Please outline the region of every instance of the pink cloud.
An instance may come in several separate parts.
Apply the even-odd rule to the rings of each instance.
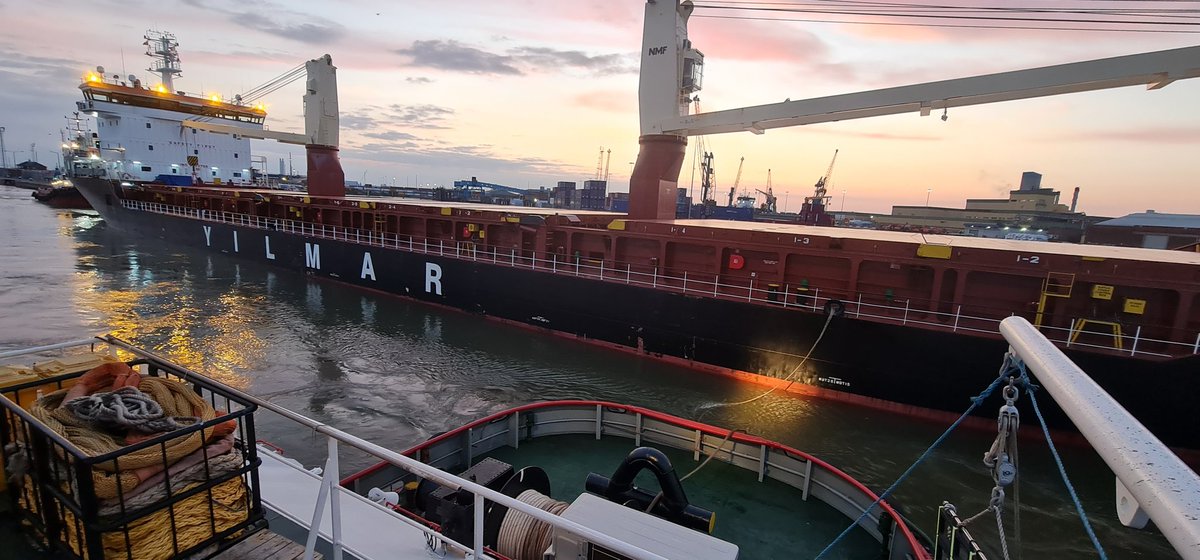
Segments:
[[[1116,129],[1081,131],[1062,134],[1039,136],[1037,140],[1056,142],[1068,141],[1072,142],[1081,141],[1106,141],[1173,144],[1182,144],[1187,145],[1200,143],[1200,127],[1157,127],[1147,128],[1142,127],[1135,129]]]
[[[816,35],[795,26],[769,22],[695,18],[689,21],[689,36],[700,50],[721,58],[754,61],[823,62],[829,54],[829,47]]]
[[[603,111],[625,114],[637,112],[637,101],[633,91],[595,91],[578,95],[573,100],[575,104],[581,107]]]

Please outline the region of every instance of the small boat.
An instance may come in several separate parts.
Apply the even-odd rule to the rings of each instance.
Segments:
[[[91,209],[92,207],[69,179],[57,179],[48,184],[38,188],[31,194],[35,199],[52,207],[64,209]]]
[[[600,559],[872,558],[954,560],[985,557],[952,506],[944,503],[932,538],[922,536],[886,498],[895,485],[879,495],[833,466],[802,451],[755,436],[620,403],[576,400],[533,403],[489,415],[398,453],[251,395],[110,336],[0,353],[0,433],[8,478],[8,498],[20,523],[48,558],[294,558],[423,559],[433,557],[558,560],[579,558]],[[1026,321],[1016,316],[1003,324],[1012,352],[1005,362],[1030,370],[1071,415],[1118,478],[1118,513],[1123,523],[1140,528],[1151,519],[1186,559],[1200,534],[1200,525],[1188,503],[1200,497],[1200,479]],[[195,414],[189,422],[135,438],[109,433],[126,445],[95,452],[96,435],[61,411],[94,410],[75,403],[138,397],[132,385],[177,414]],[[308,469],[255,436],[255,417],[276,413],[299,429],[324,436],[328,454],[323,469]],[[338,461],[345,446],[378,458],[381,462],[342,480]],[[211,447],[215,431],[229,434],[234,443],[220,450]],[[181,472],[178,459],[197,447],[202,456]],[[157,468],[166,474],[149,482],[143,470]]]

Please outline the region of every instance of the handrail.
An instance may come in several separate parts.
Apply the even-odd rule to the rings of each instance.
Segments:
[[[482,499],[486,499],[523,513],[559,529],[563,529],[597,544],[633,558],[648,560],[668,560],[662,556],[639,548],[577,523],[532,506],[499,492],[449,473],[443,472],[421,462],[294,412],[265,400],[260,399],[214,379],[207,378],[191,369],[171,362],[155,353],[136,347],[118,338],[109,335],[98,339],[151,361],[166,365],[184,375],[203,378],[225,392],[289,419],[337,441],[393,464],[414,474],[455,490],[464,489],[476,496],[476,541],[474,549],[477,559],[482,551]],[[335,514],[334,520],[336,528],[338,521]]]
[[[1117,508],[1123,524],[1139,527],[1146,523],[1139,513],[1148,515],[1176,550],[1187,560],[1200,559],[1200,495],[1200,476],[1190,468],[1026,320],[1019,317],[1011,317],[1001,321],[1001,333],[1011,346],[1010,352],[1022,361],[1055,400],[1118,478]],[[1127,496],[1136,500],[1136,506],[1127,505]]]
[[[789,283],[775,286],[750,278],[747,285],[723,283],[715,273],[705,274],[710,280],[669,275],[656,266],[649,272],[634,271],[632,263],[590,264],[591,259],[574,258],[560,260],[553,254],[548,258],[527,255],[520,251],[503,252],[496,246],[480,252],[477,246],[460,241],[427,238],[313,223],[230,212],[188,208],[153,202],[122,200],[124,206],[157,213],[183,216],[267,230],[275,230],[337,241],[353,241],[368,245],[519,268],[528,268],[556,274],[568,274],[592,279],[679,291],[683,293],[816,312],[830,301],[841,301],[855,317],[954,332],[961,331],[999,336],[1001,318],[963,315],[961,303],[953,313],[911,307],[909,299],[904,299],[904,305],[883,305],[863,300],[864,296],[878,300],[886,295],[856,292],[857,299],[848,300],[820,295],[820,288],[814,288],[811,295],[794,290]],[[1167,358],[1200,354],[1200,331],[1193,342],[1165,340],[1141,336],[1141,324],[1134,329],[1135,335],[1119,334],[1124,348],[1071,340],[1075,328],[1044,325],[1040,329],[1062,334],[1062,346]],[[1165,347],[1169,353],[1147,350],[1147,346]],[[928,299],[927,306],[946,303]],[[788,298],[796,298],[798,302],[790,303]]]
[[[41,346],[14,350],[4,352],[0,352],[0,359],[5,359],[19,356],[44,352],[95,343],[97,338],[88,338]]]

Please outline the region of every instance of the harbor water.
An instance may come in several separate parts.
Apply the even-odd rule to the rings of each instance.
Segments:
[[[26,190],[0,186],[0,351],[110,332],[271,401],[392,449],[402,449],[485,414],[530,401],[570,398],[606,400],[642,406],[728,428],[738,428],[813,453],[881,491],[894,481],[947,426],[835,402],[775,393],[744,406],[712,407],[713,403],[741,401],[762,393],[763,388],[553,336],[494,323],[483,318],[358,289],[187,246],[181,240],[132,238],[111,229],[93,212],[55,210],[36,203]],[[1021,439],[1019,491],[1010,491],[1004,515],[1012,558],[1096,558],[1044,441]],[[996,433],[959,429],[896,491],[896,500],[919,529],[932,532],[937,505],[950,500],[967,516],[986,508],[993,482],[980,461]],[[1090,449],[1060,445],[1065,465],[1109,558],[1178,558],[1159,533],[1125,528],[1115,519],[1113,475]],[[311,467],[324,461],[324,441],[264,416],[257,434]],[[989,514],[971,526],[991,558],[1001,558],[994,517]],[[368,458],[347,454],[341,462],[346,474],[370,464]],[[1017,401],[1025,424],[1037,422],[1026,398]],[[983,405],[997,410],[998,396]],[[1013,510],[1014,494],[1019,494],[1020,509]]]

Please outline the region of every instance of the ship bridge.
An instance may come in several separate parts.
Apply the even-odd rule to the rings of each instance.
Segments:
[[[168,111],[255,125],[263,125],[266,117],[265,107],[261,104],[248,106],[225,102],[218,95],[207,98],[187,95],[182,92],[171,92],[161,85],[154,88],[142,87],[136,80],[130,85],[108,82],[97,74],[91,72],[79,86],[85,100],[79,103],[79,110],[89,112],[102,110],[102,106],[97,106],[96,102],[109,103]]]

